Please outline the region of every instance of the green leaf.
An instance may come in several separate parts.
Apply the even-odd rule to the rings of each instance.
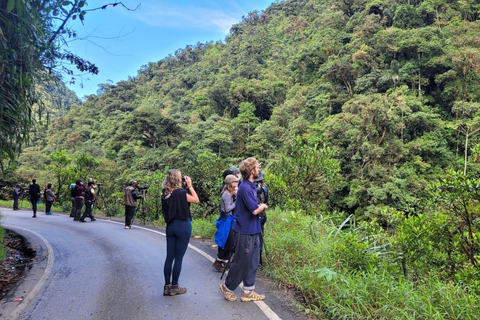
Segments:
[[[17,1],[13,0],[9,0],[7,4],[7,12],[11,12],[14,8],[15,6],[15,2]]]

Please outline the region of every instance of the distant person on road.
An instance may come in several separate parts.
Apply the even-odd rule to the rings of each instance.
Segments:
[[[237,189],[239,178],[232,174],[225,176],[224,183],[224,188],[221,196],[220,215],[216,222],[217,231],[215,234],[215,241],[218,246],[218,252],[217,257],[212,266],[218,271],[222,272],[226,267],[233,249],[234,241],[233,233],[231,230],[235,220],[235,206]]]
[[[76,185],[76,183],[71,183],[69,187],[71,199],[72,206],[70,214],[70,217],[73,218],[75,217],[76,209],[76,205],[74,191],[73,191]]]
[[[89,217],[92,221],[96,221],[96,220],[93,215],[93,205],[96,199],[95,190],[95,184],[93,180],[88,182],[88,185],[84,195],[85,205],[85,210],[82,217],[81,216],[80,222],[86,222],[84,218]]]
[[[192,228],[191,222],[192,218],[190,210],[190,203],[199,203],[199,198],[193,187],[191,178],[187,176],[182,177],[181,172],[174,169],[169,170],[163,183],[162,198],[162,211],[166,224],[166,238],[167,252],[164,267],[164,274],[165,282],[163,294],[172,296],[186,293],[187,289],[179,286],[178,282],[181,270],[184,255],[187,249],[191,234]],[[182,178],[184,181],[188,190],[182,189]]]
[[[125,229],[131,229],[132,227],[132,220],[134,216],[136,210],[137,204],[137,200],[143,197],[141,196],[143,195],[137,195],[135,187],[137,182],[133,180],[131,180],[130,179],[124,193],[125,199],[124,205],[125,203]]]
[[[46,204],[45,209],[45,214],[48,215],[52,215],[51,209],[54,201],[55,200],[54,193],[52,189],[52,183],[48,183],[46,189],[45,187],[44,196]]]
[[[13,191],[12,195],[13,201],[14,199],[13,206],[13,210],[19,210],[19,205],[18,207],[19,201],[19,199],[21,195],[22,191],[20,184],[17,183]]]
[[[243,281],[243,293],[241,297],[242,302],[265,300],[265,295],[254,292],[256,276],[260,260],[261,232],[261,223],[258,214],[269,207],[265,204],[257,204],[257,197],[256,188],[253,182],[259,175],[260,164],[253,156],[244,160],[240,166],[240,170],[243,180],[237,191],[236,209],[236,221],[233,227],[234,235],[236,239],[235,252],[231,266],[225,282],[221,283],[220,288],[226,300],[234,302],[237,298],[234,291]]]
[[[37,208],[37,204],[40,199],[41,196],[40,191],[40,187],[37,183],[36,185],[36,179],[32,179],[32,183],[29,187],[29,195],[32,206],[33,214],[32,218],[36,218]]]
[[[74,221],[80,221],[81,216],[82,214],[82,210],[84,203],[85,198],[84,198],[87,187],[84,184],[82,179],[77,179],[73,190],[72,195],[75,196],[75,208]]]

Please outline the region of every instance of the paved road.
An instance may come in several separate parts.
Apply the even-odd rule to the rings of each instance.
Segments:
[[[286,309],[278,297],[259,281],[256,290],[267,295],[265,302],[227,302],[219,290],[220,276],[211,266],[215,252],[193,241],[184,258],[180,284],[188,289],[187,294],[171,297],[163,297],[163,264],[165,256],[165,237],[161,231],[136,226],[129,230],[125,230],[122,223],[99,219],[95,222],[79,223],[63,214],[46,215],[40,212],[37,219],[32,219],[30,211],[2,209],[2,226],[26,236],[38,254],[33,265],[16,289],[0,301],[0,319],[60,319],[64,320],[73,319],[203,319],[298,319],[295,315]],[[238,296],[242,293],[237,289]]]

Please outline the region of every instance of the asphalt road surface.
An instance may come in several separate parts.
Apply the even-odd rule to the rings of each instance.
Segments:
[[[0,319],[64,319],[177,319],[181,320],[208,319],[256,319],[300,319],[286,308],[282,297],[274,290],[270,290],[268,284],[257,281],[257,292],[267,294],[264,302],[240,302],[241,289],[236,289],[237,302],[226,301],[219,289],[220,274],[211,267],[216,251],[192,240],[183,262],[180,285],[187,287],[187,294],[170,297],[163,296],[163,267],[166,251],[164,232],[157,229],[134,226],[131,230],[123,229],[123,222],[100,219],[85,223],[75,222],[66,214],[46,215],[42,212],[37,213],[37,218],[33,220],[31,211],[2,208],[2,226],[26,237],[37,254],[33,266],[11,292],[0,301]]]

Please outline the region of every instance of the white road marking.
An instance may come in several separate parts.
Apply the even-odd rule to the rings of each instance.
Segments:
[[[47,266],[42,277],[22,302],[6,320],[12,320],[17,319],[20,314],[40,290],[51,272],[54,261],[54,256],[53,249],[47,239],[34,231],[14,226],[4,225],[8,228],[15,228],[32,233],[39,237],[44,243],[47,248],[48,254]],[[255,303],[266,316],[269,320],[282,320],[264,301],[255,301]],[[189,247],[213,263],[215,258],[198,248],[190,244]],[[134,226],[136,228],[166,236],[166,234],[162,232],[138,226]],[[99,219],[99,221],[103,221],[123,225],[123,223],[110,220]]]
[[[281,318],[263,301],[255,301],[255,303],[259,308],[266,316],[268,319],[273,320],[281,320]],[[190,244],[189,243],[189,248],[190,248],[198,253],[203,256],[210,261],[213,262],[215,261],[215,258],[198,248]],[[167,236],[166,235],[165,233],[150,229],[139,226],[134,227],[140,229],[159,234],[163,236]],[[103,219],[100,221],[105,221],[123,225],[123,223],[118,222],[110,220],[103,220]]]

